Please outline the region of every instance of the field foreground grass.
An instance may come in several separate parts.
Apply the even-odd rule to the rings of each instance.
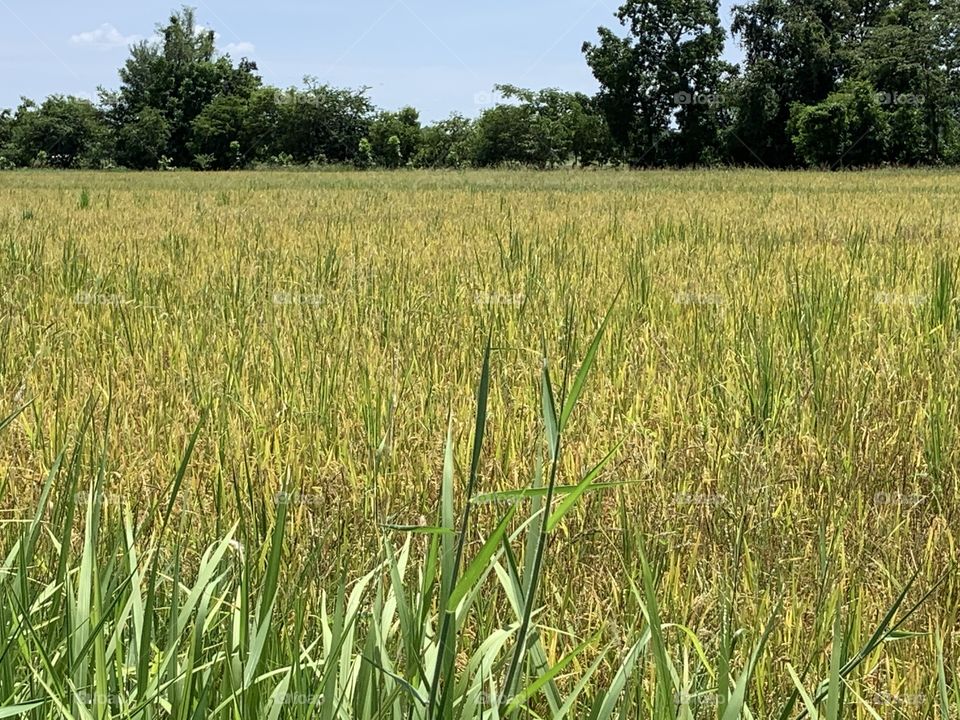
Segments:
[[[0,483],[0,717],[61,718],[488,718],[954,718],[960,716],[957,554],[960,366],[960,175],[946,172],[784,173],[718,171],[661,173],[0,173]]]

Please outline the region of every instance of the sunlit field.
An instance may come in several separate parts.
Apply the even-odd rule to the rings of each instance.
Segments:
[[[957,718],[960,714],[957,550],[960,406],[960,174],[946,172],[774,173],[759,171],[663,172],[67,173],[0,173],[0,552],[0,717],[63,718],[719,718]]]

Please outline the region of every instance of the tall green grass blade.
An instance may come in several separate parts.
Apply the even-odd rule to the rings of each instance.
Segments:
[[[446,609],[447,613],[453,613],[459,604],[468,593],[472,591],[476,583],[487,571],[494,554],[503,541],[504,536],[517,510],[517,506],[513,506],[504,516],[470,564],[466,568],[452,592],[448,601]]]
[[[827,697],[826,716],[827,720],[839,720],[842,700],[842,686],[840,674],[844,644],[844,636],[839,605],[834,617],[833,632],[833,640],[830,665],[829,686]]]
[[[596,720],[610,720],[627,684],[635,669],[638,658],[649,642],[651,635],[648,627],[627,652],[623,661],[613,677],[610,686],[602,697],[602,701],[596,714],[592,717]]]
[[[570,492],[565,494],[564,498],[557,506],[556,510],[551,514],[547,523],[547,533],[552,532],[565,515],[569,512],[583,495],[590,490],[595,488],[595,480],[599,476],[616,453],[624,445],[622,440],[597,465],[588,472],[580,483]]]
[[[816,704],[814,700],[803,686],[803,684],[792,665],[788,662],[786,667],[791,679],[802,699],[805,709],[805,714],[809,716],[812,720],[819,720],[819,715],[816,708]]]
[[[599,347],[617,300],[616,297],[605,314],[604,318],[589,347],[586,355],[581,364],[569,393],[564,401],[558,424],[558,428],[561,432],[566,426],[583,390],[596,358]],[[617,294],[618,299],[622,289]]]

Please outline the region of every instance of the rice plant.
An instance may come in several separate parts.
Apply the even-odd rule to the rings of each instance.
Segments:
[[[594,173],[113,175],[38,171],[0,180],[0,479],[4,507],[0,522],[0,716],[43,718],[374,718],[952,718],[958,713],[956,540],[958,350],[955,339],[958,210],[950,173],[778,174],[760,172]]]

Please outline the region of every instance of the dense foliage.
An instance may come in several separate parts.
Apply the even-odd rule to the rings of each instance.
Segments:
[[[118,92],[101,91],[98,102],[55,95],[38,104],[25,98],[17,110],[0,112],[0,168],[20,166],[232,169],[257,165],[353,164],[359,167],[480,167],[518,164],[542,168],[569,165],[681,166],[727,164],[787,167],[804,165],[823,168],[958,163],[960,152],[960,0],[750,0],[734,7],[729,39],[720,20],[718,0],[626,0],[616,13],[620,31],[600,27],[597,41],[583,44],[584,56],[600,87],[595,97],[554,89],[534,91],[507,85],[496,86],[499,101],[471,120],[458,115],[424,126],[415,107],[380,112],[369,99],[366,88],[341,90],[307,76],[302,87],[281,89],[264,85],[255,63],[217,52],[212,31],[199,27],[190,7],[173,14],[154,40],[135,44],[121,72]],[[722,60],[725,43],[732,38],[744,49],[744,62],[736,67]]]

